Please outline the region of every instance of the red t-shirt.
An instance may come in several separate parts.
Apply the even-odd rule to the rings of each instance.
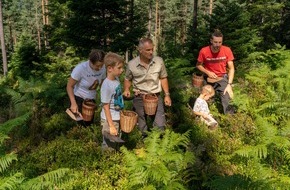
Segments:
[[[227,66],[227,62],[230,61],[234,60],[234,57],[232,52],[230,48],[226,46],[221,46],[220,51],[216,53],[213,53],[210,48],[210,46],[205,46],[207,47],[204,47],[200,50],[199,55],[197,61],[204,64],[205,69],[215,73],[217,76],[221,77],[225,74],[227,73],[226,66]]]

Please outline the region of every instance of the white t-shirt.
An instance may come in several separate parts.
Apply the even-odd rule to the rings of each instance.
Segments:
[[[118,79],[114,80],[109,80],[107,77],[103,82],[101,88],[101,103],[109,103],[110,105],[110,110],[112,118],[112,120],[120,120],[120,110],[124,108],[124,103],[123,99],[121,86],[119,81]],[[106,120],[104,109],[102,108],[101,114],[101,118]]]
[[[96,97],[96,90],[97,86],[101,83],[102,80],[106,78],[106,72],[105,65],[98,71],[92,69],[89,65],[89,61],[85,61],[78,64],[73,70],[71,74],[71,76],[74,80],[78,81],[74,87],[74,94],[84,99],[95,99]]]
[[[210,112],[208,105],[208,104],[205,100],[201,98],[197,98],[194,105],[193,110],[193,111],[197,112],[206,113],[204,114],[209,114]]]

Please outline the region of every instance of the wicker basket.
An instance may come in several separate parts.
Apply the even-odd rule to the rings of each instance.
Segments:
[[[91,121],[93,118],[95,112],[96,104],[91,100],[84,100],[82,106],[82,112],[83,120],[86,121]]]
[[[145,113],[148,115],[155,115],[158,103],[158,98],[156,94],[145,94],[143,97],[143,101]]]
[[[203,86],[203,84],[204,80],[203,75],[198,75],[194,73],[192,76],[192,85],[197,88],[199,88]]]
[[[120,126],[122,131],[126,133],[130,133],[134,128],[137,122],[138,114],[133,111],[123,110],[120,113]]]

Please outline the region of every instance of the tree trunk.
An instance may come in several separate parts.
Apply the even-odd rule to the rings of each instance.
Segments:
[[[0,0],[0,31],[1,47],[2,51],[3,65],[3,75],[6,76],[7,74],[8,69],[7,62],[6,51],[4,37],[3,21],[2,12],[2,0]]]
[[[129,19],[130,23],[130,28],[131,28],[135,27],[133,26],[134,24],[134,0],[130,0],[130,15]],[[128,50],[127,48],[126,55],[126,63],[128,63],[129,59],[132,59],[133,57],[133,55],[134,47],[130,46]]]
[[[49,24],[48,21],[48,7],[47,9],[48,5],[48,0],[42,0],[41,7],[42,5],[42,12],[43,16],[42,14],[43,20],[43,25],[46,26]],[[45,31],[44,34],[44,45],[46,48],[48,44],[47,39],[47,35]]]
[[[158,17],[159,19],[158,9],[159,11],[159,3],[158,5],[159,1],[158,3],[159,0],[156,0],[155,9],[155,48],[156,46],[155,51],[157,51],[158,45],[158,38],[159,40],[158,33],[158,28],[159,24],[158,19],[159,21]]]
[[[149,14],[148,29],[148,35],[146,36],[151,37],[151,28],[152,14],[152,0],[150,0],[149,5]]]
[[[198,4],[198,0],[194,0],[194,5],[193,20],[193,30],[196,31],[197,27],[197,12]]]
[[[213,4],[213,0],[210,0],[209,11],[210,16],[212,14]]]
[[[38,18],[38,9],[36,5],[36,8],[35,16],[37,31],[38,45],[38,50],[41,51],[41,33],[40,26],[39,22],[40,22]]]

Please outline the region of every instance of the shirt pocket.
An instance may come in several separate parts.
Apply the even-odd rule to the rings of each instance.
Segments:
[[[160,75],[159,71],[153,71],[149,73],[151,78],[155,80],[159,79],[159,73]]]

